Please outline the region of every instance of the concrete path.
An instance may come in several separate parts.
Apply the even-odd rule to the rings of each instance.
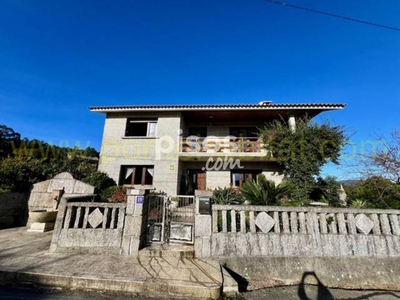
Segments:
[[[223,280],[219,262],[186,258],[168,257],[143,257],[139,258],[128,256],[108,255],[49,253],[52,232],[42,233],[35,233],[27,232],[27,228],[21,228],[0,230],[0,282],[33,282],[38,284],[76,289],[88,289],[126,292],[150,296],[175,296],[205,298],[211,298],[215,299],[219,297]]]
[[[274,299],[297,300],[359,300],[363,299],[378,300],[396,300],[400,299],[400,292],[376,290],[352,290],[334,289],[323,287],[307,285],[303,286],[295,285],[297,286],[276,287],[253,291],[242,294],[238,299],[245,300]]]

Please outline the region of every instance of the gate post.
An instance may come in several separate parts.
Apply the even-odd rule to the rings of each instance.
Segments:
[[[194,242],[195,256],[197,258],[207,258],[211,257],[211,246],[212,224],[212,218],[211,214],[199,214],[199,198],[204,196],[208,197],[212,197],[212,192],[205,190],[196,190],[195,193],[196,204],[195,211],[195,225],[194,223],[195,231],[195,238]]]
[[[146,218],[143,218],[144,207],[145,203],[145,190],[137,190],[131,189],[127,191],[127,203],[125,220],[124,229],[121,248],[121,255],[137,255],[141,247],[145,241],[146,227]]]

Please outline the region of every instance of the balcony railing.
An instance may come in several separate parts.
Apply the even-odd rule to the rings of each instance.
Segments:
[[[207,137],[198,137],[190,136],[188,137],[182,137],[181,142],[181,152],[202,153],[244,153],[242,152],[258,153],[266,151],[263,143],[260,138],[256,137],[238,137],[238,138],[230,136],[222,137],[213,136]]]

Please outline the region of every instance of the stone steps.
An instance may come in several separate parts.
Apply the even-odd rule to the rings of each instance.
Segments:
[[[172,244],[154,244],[151,246],[147,247],[140,250],[138,256],[141,257],[145,257],[160,258],[164,257],[171,258],[185,258],[192,259],[195,257],[194,252],[194,248],[192,245]]]

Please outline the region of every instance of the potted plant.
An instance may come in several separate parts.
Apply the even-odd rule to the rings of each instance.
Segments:
[[[171,208],[175,208],[179,207],[179,199],[180,201],[179,197],[171,197],[170,200],[170,206]]]

